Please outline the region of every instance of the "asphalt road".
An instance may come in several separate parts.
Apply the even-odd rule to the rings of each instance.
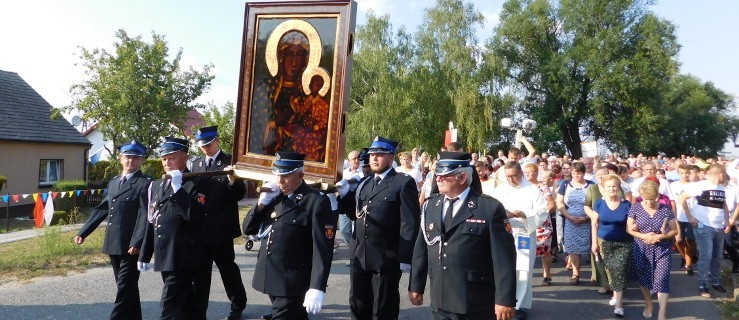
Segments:
[[[27,283],[11,283],[0,285],[0,319],[108,319],[115,293],[111,267],[99,267],[82,273],[59,277],[39,278]],[[589,283],[590,267],[585,265],[582,272],[583,280],[578,286],[568,285],[569,271],[563,268],[561,260],[553,266],[554,284],[549,287],[541,287],[541,269],[537,267],[534,280],[535,289],[533,307],[529,314],[529,319],[613,319],[612,307],[607,305],[610,297],[596,293],[597,288]],[[671,278],[671,294],[668,315],[670,319],[720,319],[720,314],[714,299],[701,298],[697,293],[697,276],[690,277],[679,271],[673,271]],[[349,319],[348,297],[349,293],[349,274],[346,265],[347,248],[343,243],[336,252],[323,309],[319,315],[311,316],[311,319]],[[245,251],[243,247],[237,247],[237,262],[241,267],[248,297],[248,305],[242,319],[257,319],[263,314],[269,312],[270,306],[268,297],[252,289],[251,283],[258,245],[251,251]],[[159,273],[149,271],[141,275],[140,286],[143,314],[145,319],[157,319],[159,314],[159,300],[162,282]],[[209,319],[224,319],[229,307],[218,272],[214,269],[208,314]],[[409,304],[406,292],[408,277],[405,273],[400,283],[401,299],[400,319],[431,319],[429,306],[416,307]],[[625,305],[626,319],[642,319],[641,314],[644,306],[639,289],[632,284],[625,294]],[[673,270],[679,265],[679,257],[673,256]],[[655,302],[655,319],[657,307]]]

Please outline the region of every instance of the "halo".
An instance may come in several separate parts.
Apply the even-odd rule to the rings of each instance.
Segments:
[[[318,75],[322,77],[324,81],[323,85],[319,91],[319,95],[323,97],[328,91],[330,87],[330,77],[328,73],[324,68],[320,67],[306,69],[303,74],[301,79],[302,83],[303,90],[306,95],[310,95],[310,82],[313,76]]]
[[[281,37],[288,32],[294,30],[302,32],[307,38],[309,42],[309,58],[306,70],[318,67],[322,53],[322,46],[320,37],[316,29],[309,23],[303,20],[298,20],[292,19],[280,23],[272,32],[269,37],[266,45],[265,60],[269,71],[272,76],[276,76],[278,72],[278,52],[277,48]]]

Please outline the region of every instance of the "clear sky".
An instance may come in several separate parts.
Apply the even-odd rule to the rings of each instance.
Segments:
[[[226,0],[132,0],[122,1],[100,0],[0,0],[0,70],[17,72],[53,106],[59,107],[71,104],[70,86],[81,81],[84,70],[78,64],[79,47],[112,49],[116,29],[125,29],[130,36],[142,35],[144,40],[150,43],[152,31],[165,36],[172,54],[182,47],[184,63],[198,67],[210,63],[215,64],[212,88],[199,101],[212,101],[218,105],[231,101],[236,102],[243,29],[244,1]],[[739,1],[717,0],[663,0],[652,8],[657,15],[673,22],[677,27],[678,40],[682,47],[678,58],[681,63],[681,72],[695,75],[704,81],[712,81],[719,88],[734,95],[739,94],[739,66],[736,62],[739,21],[735,16],[739,10]],[[358,24],[364,23],[367,10],[371,9],[377,14],[389,14],[394,27],[405,26],[408,31],[415,32],[426,8],[433,6],[435,0],[359,0]],[[486,25],[478,32],[480,41],[489,38],[496,23],[504,0],[477,0],[471,1],[486,18]]]

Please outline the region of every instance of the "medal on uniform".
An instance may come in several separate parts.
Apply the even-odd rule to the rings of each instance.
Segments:
[[[303,195],[301,194],[296,194],[295,197],[296,200],[301,200],[303,199]]]
[[[438,199],[435,205],[438,206],[439,206],[441,202],[440,198],[439,201]]]
[[[433,230],[434,229],[434,225],[435,224],[431,223],[429,225],[429,230]]]
[[[275,212],[274,211],[271,215],[271,218],[276,218],[277,217],[277,213]]]
[[[474,208],[474,203],[471,199],[468,203],[468,207],[470,208]]]
[[[221,166],[222,164],[222,163],[219,159],[216,163],[216,166]]]

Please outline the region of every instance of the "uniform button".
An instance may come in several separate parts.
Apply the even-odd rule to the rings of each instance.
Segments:
[[[271,230],[271,233],[274,233],[275,231],[276,230]]]
[[[446,242],[442,245],[447,246],[449,244]]]
[[[158,235],[158,238],[161,238],[161,235]]]
[[[365,239],[369,238],[367,237],[369,236],[364,236]]]
[[[371,203],[371,199],[370,201],[367,202],[370,203]]]
[[[116,208],[113,207],[109,210],[114,210]]]
[[[295,221],[297,220],[292,220],[293,223],[297,222]]]
[[[269,244],[272,244],[273,242],[274,241],[269,241]]]
[[[112,223],[108,223],[108,225],[112,225]]]
[[[117,200],[115,199],[111,200],[114,202]]]
[[[475,230],[472,228],[471,227],[470,232],[473,232]]]
[[[443,254],[443,257],[446,258],[447,256],[447,254]]]
[[[444,270],[447,270],[447,267],[445,266],[444,265],[442,269]]]
[[[157,225],[157,227],[161,227],[161,225]]]
[[[368,227],[368,224],[364,223],[366,224],[363,226]]]
[[[270,255],[271,255],[271,252],[268,251],[267,254]]]
[[[204,216],[208,216],[208,214],[204,214]]]
[[[130,198],[126,198],[126,200],[130,200]]]

